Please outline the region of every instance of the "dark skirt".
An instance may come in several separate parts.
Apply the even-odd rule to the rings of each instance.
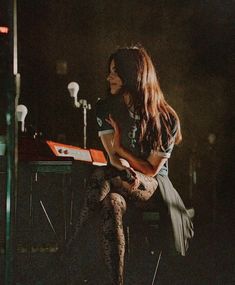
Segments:
[[[186,252],[189,246],[189,240],[193,237],[194,233],[192,219],[192,211],[187,210],[184,204],[177,191],[176,191],[168,177],[168,176],[157,175],[156,179],[157,179],[159,189],[163,200],[165,205],[167,206],[171,221],[174,238],[175,247],[177,252],[184,256],[186,255]]]

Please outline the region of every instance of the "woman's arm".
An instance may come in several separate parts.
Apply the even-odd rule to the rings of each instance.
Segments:
[[[105,120],[110,123],[114,129],[114,134],[112,134],[112,138],[110,141],[110,146],[112,149],[112,153],[118,157],[120,157],[128,161],[128,162],[133,169],[143,173],[144,174],[150,176],[155,176],[160,170],[164,164],[167,160],[167,158],[166,157],[162,157],[157,154],[157,151],[152,151],[148,158],[145,160],[136,156],[131,152],[124,148],[121,144],[121,131],[117,123],[113,120],[111,116],[108,117],[110,118]]]
[[[153,151],[146,160],[137,157],[132,153],[124,148],[125,147],[121,146],[117,149],[116,148],[116,153],[121,157],[128,161],[130,165],[133,169],[138,171],[148,176],[155,176],[160,170],[164,164],[167,160],[167,158],[159,156],[156,151]]]
[[[115,167],[120,170],[123,170],[130,167],[130,164],[125,160],[119,157],[115,150],[113,148],[113,143],[114,133],[110,133],[108,134],[100,135],[102,143],[109,157],[110,163]]]

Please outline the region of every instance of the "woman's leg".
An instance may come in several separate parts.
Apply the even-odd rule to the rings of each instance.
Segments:
[[[109,193],[105,198],[102,204],[102,231],[103,243],[105,262],[108,268],[112,282],[112,285],[123,285],[124,262],[125,246],[125,238],[123,228],[123,222],[122,218],[126,210],[126,203],[124,198],[120,194],[116,193]]]
[[[140,183],[139,187],[136,189],[132,189],[130,184],[129,183],[125,181],[121,181],[118,177],[113,179],[112,184],[113,182],[114,185],[113,180],[117,186],[116,186],[122,195],[126,195],[131,200],[138,203],[144,203],[149,201],[149,200],[153,195],[157,189],[158,188],[158,184],[157,180],[153,177],[149,176],[147,176],[137,171],[136,172],[137,178],[139,179]]]
[[[75,226],[75,230],[74,233],[67,243],[65,248],[69,249],[74,240],[76,239],[82,228],[86,223],[89,219],[89,218],[101,205],[101,203],[109,192],[110,192],[110,182],[105,177],[105,168],[99,167],[93,173],[90,180],[89,179],[88,185],[86,191],[86,195],[83,206],[80,212],[78,220]]]
[[[147,176],[141,173],[137,172],[137,176],[140,182],[141,185],[142,186],[130,192],[130,198],[136,202],[148,202],[149,200],[153,195],[157,189],[158,188],[158,184],[157,180],[153,177]]]

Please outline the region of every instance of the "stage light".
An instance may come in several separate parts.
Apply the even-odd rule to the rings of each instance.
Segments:
[[[74,98],[74,103],[76,107],[80,107],[80,105],[77,100],[77,95],[79,90],[79,86],[77,82],[70,82],[67,87],[70,94],[70,96]]]
[[[9,28],[5,26],[0,26],[0,33],[3,34],[8,34],[9,30]]]
[[[25,118],[28,112],[28,110],[26,106],[24,105],[18,105],[16,109],[16,113],[18,122],[21,122],[21,131],[24,132],[25,128]]]

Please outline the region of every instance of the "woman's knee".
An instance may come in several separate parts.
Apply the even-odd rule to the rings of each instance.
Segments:
[[[126,210],[126,202],[123,196],[117,193],[109,193],[105,198],[103,202],[103,206],[107,208],[111,208],[116,210],[120,210],[124,213]]]
[[[94,210],[98,207],[102,205],[101,204],[107,195],[110,191],[110,182],[108,181],[103,181],[103,183],[102,184],[94,185],[90,185],[92,186],[88,187],[86,197],[86,202],[87,206],[93,210]]]
[[[97,168],[93,173],[90,180],[89,180],[86,191],[86,202],[88,207],[92,209],[93,209],[97,208],[104,199],[106,196],[110,191],[110,181],[105,179],[105,176],[104,169],[100,168],[101,169]]]

